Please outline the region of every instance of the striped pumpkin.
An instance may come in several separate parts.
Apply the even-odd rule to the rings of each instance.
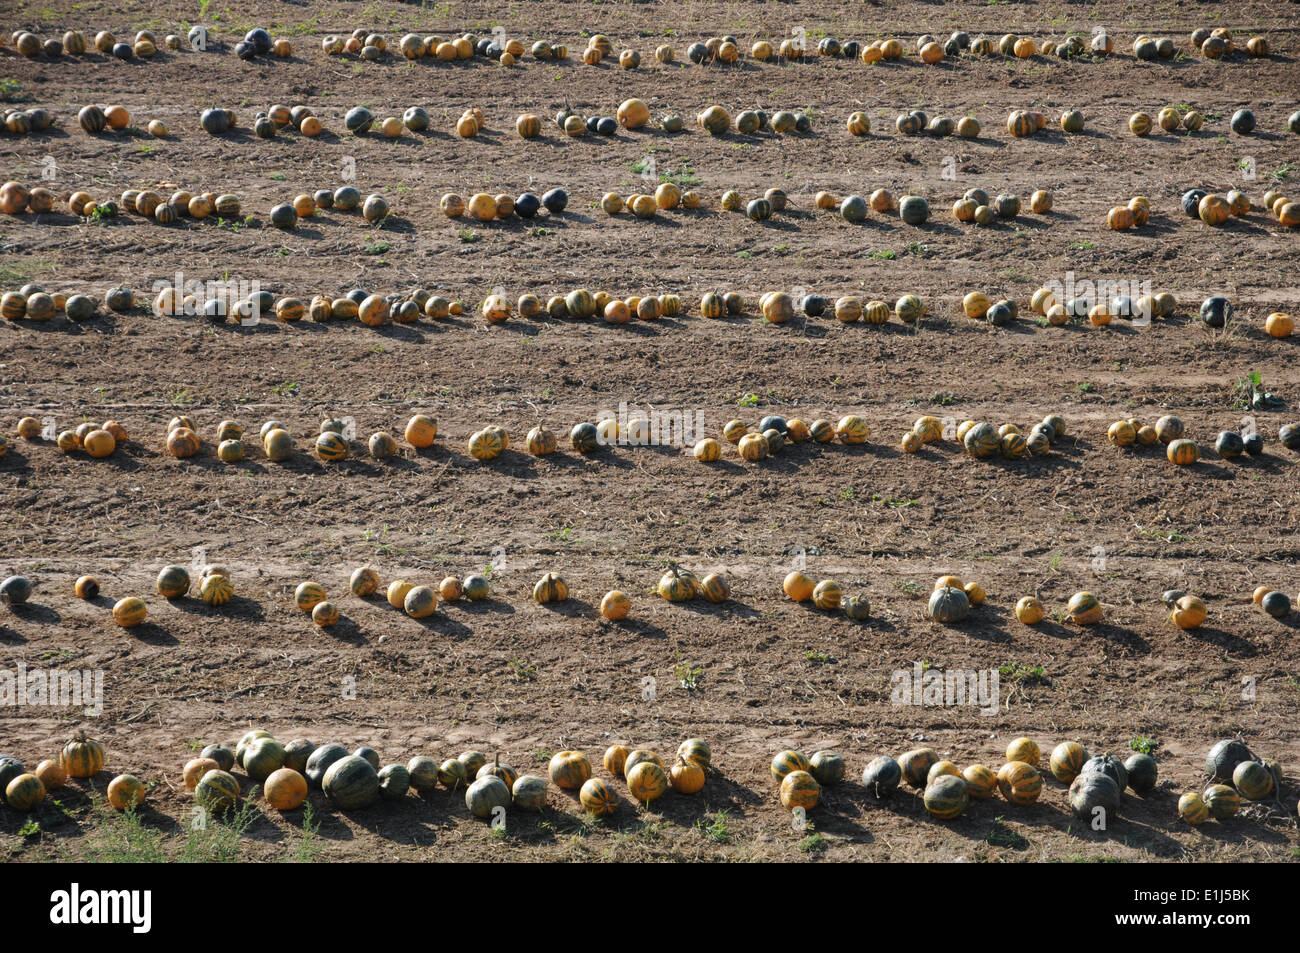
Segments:
[[[166,448],[171,455],[181,459],[191,457],[198,453],[201,445],[198,435],[192,430],[186,427],[179,427],[169,433],[166,440]]]
[[[372,567],[360,567],[353,572],[350,578],[350,589],[354,595],[364,598],[375,594],[380,587],[381,581],[377,572]]]
[[[678,757],[696,764],[705,769],[711,767],[711,747],[706,740],[699,738],[692,738],[682,742],[676,752]]]
[[[139,625],[145,621],[147,614],[147,608],[143,600],[136,597],[125,597],[115,604],[112,611],[115,622],[123,628],[131,628]]]
[[[295,603],[301,611],[309,613],[320,603],[326,600],[326,591],[322,585],[313,581],[307,581],[300,584],[295,591]]]
[[[349,454],[347,441],[341,435],[331,432],[319,434],[315,442],[315,446],[318,456],[325,461],[340,461],[346,459]]]
[[[1201,795],[1193,792],[1182,795],[1178,803],[1178,813],[1180,818],[1190,824],[1199,825],[1209,819],[1210,813],[1210,808]]]
[[[1030,115],[1022,110],[1012,111],[1007,120],[1007,130],[1013,137],[1020,138],[1028,137],[1037,131],[1036,123]]]
[[[924,316],[925,312],[924,302],[916,295],[909,294],[901,297],[897,300],[894,310],[896,315],[906,324],[914,324]]]
[[[839,584],[832,580],[823,580],[817,584],[813,591],[812,600],[817,607],[826,611],[833,611],[839,608],[843,600],[843,593]]]
[[[238,780],[231,774],[222,770],[209,770],[199,781],[194,790],[195,801],[200,805],[213,813],[220,814],[235,806],[239,800],[240,788]]]
[[[1103,613],[1102,606],[1095,595],[1086,591],[1081,591],[1073,595],[1068,602],[1066,611],[1068,620],[1079,625],[1092,625],[1101,621]]]
[[[827,443],[832,441],[836,435],[836,430],[834,425],[830,421],[820,418],[811,423],[809,430],[810,436],[816,443]]]
[[[339,609],[331,603],[327,601],[322,601],[312,609],[311,616],[314,623],[322,627],[328,627],[337,623],[340,617]]]
[[[1169,443],[1166,452],[1167,458],[1170,462],[1180,466],[1186,466],[1194,464],[1199,460],[1199,447],[1194,441],[1187,439],[1175,439]]]
[[[788,749],[777,753],[773,758],[770,764],[770,770],[773,776],[778,782],[783,781],[791,772],[809,772],[810,764],[808,760],[802,753]]]
[[[1049,767],[1054,777],[1063,783],[1070,783],[1076,778],[1089,758],[1087,751],[1078,743],[1074,741],[1067,741],[1059,744],[1054,748],[1049,761]]]
[[[545,604],[565,601],[568,597],[568,588],[566,582],[558,573],[550,572],[541,577],[535,585],[533,591],[533,599],[540,604]]]
[[[199,594],[202,600],[209,606],[221,606],[229,602],[233,595],[233,587],[228,577],[215,573],[204,576],[200,584]]]
[[[944,773],[926,786],[923,796],[923,802],[926,809],[930,814],[942,820],[952,820],[964,813],[969,801],[968,785],[963,777]]]
[[[727,601],[730,597],[730,588],[725,578],[718,573],[710,573],[701,579],[699,585],[699,591],[707,601],[717,604]]]
[[[188,593],[191,583],[188,571],[183,567],[175,565],[165,566],[159,573],[156,582],[156,587],[159,593],[165,598],[171,599],[183,597]]]
[[[1039,746],[1031,739],[1024,737],[1019,737],[1010,742],[1006,750],[1006,762],[1020,762],[1036,767],[1040,761],[1041,755]]]
[[[725,312],[725,306],[722,295],[714,292],[709,292],[704,295],[701,301],[700,310],[702,316],[708,318],[721,318]]]
[[[551,781],[561,788],[569,790],[579,789],[592,775],[591,765],[586,753],[575,750],[564,750],[556,753],[550,760],[548,770]]]
[[[864,419],[856,415],[848,415],[841,418],[835,426],[835,433],[842,443],[849,444],[860,444],[865,443],[869,435],[869,427]]]
[[[599,817],[610,816],[617,810],[618,796],[612,785],[602,779],[590,778],[580,788],[579,799],[584,809],[594,816]]]
[[[941,759],[933,749],[924,748],[910,751],[901,756],[898,761],[904,780],[914,788],[921,789],[925,787],[930,769]]]
[[[721,452],[721,448],[718,442],[712,438],[703,438],[694,445],[693,454],[696,459],[706,463],[715,461],[719,459]]]
[[[816,807],[820,796],[820,786],[812,774],[805,770],[794,770],[787,774],[781,781],[779,792],[780,801],[787,810],[802,809],[806,811]]]
[[[617,778],[625,775],[625,764],[630,750],[624,745],[613,745],[608,748],[604,754],[602,762],[606,770]]]
[[[638,801],[646,805],[662,796],[668,790],[668,776],[662,766],[651,761],[642,761],[634,765],[629,771],[626,778],[630,794]]]
[[[104,768],[105,760],[105,751],[99,743],[81,734],[69,741],[63,748],[60,754],[60,762],[69,777],[83,779],[92,777]]]
[[[1241,798],[1238,792],[1226,784],[1212,784],[1206,788],[1202,794],[1202,798],[1212,816],[1220,820],[1225,820],[1238,812],[1241,805]]]
[[[854,112],[848,117],[847,124],[847,129],[850,134],[856,136],[864,136],[869,134],[871,126],[869,118],[863,112]]]
[[[489,461],[499,456],[502,451],[502,441],[497,433],[488,429],[483,429],[472,434],[468,442],[468,449],[471,456],[478,460]]]
[[[1042,776],[1035,767],[1021,762],[1014,762],[1004,766],[1004,770],[999,772],[998,781],[999,789],[1005,799],[1011,803],[1022,806],[1029,805],[1038,799],[1042,788]]]
[[[1144,112],[1136,112],[1129,119],[1129,127],[1132,133],[1138,136],[1146,136],[1151,130],[1153,126],[1153,121],[1151,116]]]
[[[968,795],[972,798],[982,800],[991,798],[997,790],[997,776],[990,768],[982,764],[973,764],[964,769],[962,776],[966,782]]]
[[[742,458],[751,462],[760,460],[769,455],[769,445],[767,439],[762,434],[746,434],[738,441],[738,449]]]
[[[402,604],[403,611],[412,618],[419,619],[427,618],[436,611],[437,599],[437,592],[431,586],[415,586],[407,591]]]
[[[892,312],[889,306],[886,302],[878,300],[871,300],[863,307],[862,316],[864,321],[869,324],[880,325],[887,323]]]

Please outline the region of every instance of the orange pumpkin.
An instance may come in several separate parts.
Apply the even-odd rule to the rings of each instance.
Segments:
[[[61,752],[61,763],[71,778],[90,778],[103,769],[105,762],[105,753],[103,747],[97,742],[86,737],[83,733],[67,743]]]
[[[144,802],[147,791],[145,784],[137,778],[128,774],[124,774],[113,779],[110,783],[107,790],[107,798],[111,806],[120,811],[138,806]]]
[[[187,790],[193,791],[205,773],[211,770],[220,770],[220,764],[212,758],[201,757],[188,761],[184,768],[182,777]]]
[[[705,773],[702,767],[679,756],[677,763],[671,768],[669,777],[672,788],[679,793],[690,794],[696,794],[702,789],[705,783]]]
[[[57,760],[45,760],[38,765],[34,772],[35,776],[40,780],[47,791],[63,787],[67,781],[67,772]]]
[[[280,768],[271,773],[266,779],[264,792],[267,802],[281,812],[293,810],[301,806],[306,800],[308,789],[306,778],[298,772],[290,768]]]

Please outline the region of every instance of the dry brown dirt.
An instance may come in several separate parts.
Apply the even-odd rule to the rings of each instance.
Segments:
[[[1259,584],[1298,592],[1296,457],[1275,440],[1292,407],[1254,413],[1266,454],[1227,462],[1208,450],[1219,430],[1243,425],[1237,382],[1254,371],[1285,402],[1297,399],[1296,343],[1263,333],[1267,313],[1300,308],[1299,237],[1257,211],[1216,230],[1184,217],[1178,199],[1187,188],[1297,189],[1297,139],[1284,124],[1300,103],[1300,44],[1289,4],[780,4],[686,3],[214,4],[222,40],[261,24],[294,42],[291,60],[243,63],[227,48],[127,64],[98,56],[28,61],[0,48],[7,95],[57,114],[50,134],[0,137],[4,176],[34,184],[52,156],[56,191],[111,196],[147,185],[238,193],[250,223],[87,223],[66,214],[0,218],[0,291],[30,283],[99,295],[118,282],[142,292],[172,276],[255,281],[280,296],[428,288],[466,303],[466,316],[410,326],[265,322],[252,329],[137,311],[86,322],[0,323],[0,411],[11,448],[0,461],[0,569],[39,583],[30,605],[0,610],[0,667],[104,669],[106,710],[97,720],[54,708],[0,711],[0,749],[35,765],[83,725],[109,749],[108,771],[29,818],[0,807],[6,856],[30,860],[104,856],[118,829],[96,795],[120,771],[153,783],[144,821],[172,854],[183,849],[191,804],[178,773],[198,748],[249,730],[378,748],[386,762],[479,748],[540,774],[551,751],[624,742],[670,754],[686,736],[709,738],[718,768],[699,797],[673,796],[596,823],[556,790],[543,817],[510,816],[504,838],[468,816],[458,795],[439,794],[345,815],[313,797],[320,832],[304,849],[301,817],[260,809],[238,848],[246,858],[451,859],[1296,859],[1298,619],[1269,619],[1249,599]],[[958,763],[998,764],[1016,735],[1125,755],[1136,738],[1156,739],[1163,784],[1102,833],[1081,829],[1055,780],[1033,808],[984,801],[950,824],[929,819],[913,792],[879,803],[855,781],[870,758],[927,744]],[[743,45],[800,27],[841,38],[1014,31],[1046,40],[1101,24],[1115,33],[1117,54],[1101,62],[964,58],[934,67],[833,61],[723,68],[655,64],[653,47],[735,32]],[[698,412],[713,435],[731,417],[864,415],[873,432],[866,446],[799,444],[760,464],[741,463],[731,446],[709,467],[678,447],[617,447],[582,457],[563,445],[569,427],[620,405]],[[569,63],[437,64],[324,57],[319,38],[356,27],[445,35],[503,24],[511,36],[566,41]],[[1179,314],[1146,328],[1038,327],[1027,305],[1036,286],[1075,277],[1143,282],[1178,296]],[[1176,819],[1177,795],[1201,787],[1207,747],[1237,732],[1287,771],[1283,800],[1195,829]],[[623,327],[551,318],[486,326],[476,306],[494,288],[546,296],[583,286],[622,295],[678,292],[687,314]],[[1029,424],[1062,413],[1070,431],[1043,460],[976,462],[946,442],[906,456],[896,442],[918,415]],[[828,297],[922,295],[931,311],[920,327],[841,325],[828,317],[768,326],[754,312],[760,293],[798,287]],[[54,3],[5,13],[0,28],[182,31],[198,16],[194,3]],[[345,593],[359,565],[422,582],[493,568],[491,600],[445,606],[424,623]],[[937,669],[1003,670],[1000,711],[891,705],[891,673],[923,663]],[[414,411],[439,418],[435,449],[327,465],[307,451],[322,415],[354,417],[359,435],[400,430]],[[842,751],[850,772],[797,831],[777,799],[767,760],[786,746]],[[341,182],[350,161],[362,193],[383,192],[395,214],[382,228],[330,211],[286,233],[266,225],[270,205]],[[1203,24],[1268,34],[1272,57],[1138,63],[1130,47],[1138,32],[1172,36],[1186,55],[1190,30]],[[439,196],[558,187],[572,197],[564,215],[483,225],[441,217]],[[548,120],[559,108],[610,115],[630,95],[688,118],[688,130],[567,139]],[[134,440],[104,462],[12,437],[14,421],[29,414],[66,424],[117,418]],[[702,193],[708,208],[640,221],[599,211],[601,193],[639,189],[644,160]],[[1200,465],[1176,469],[1155,449],[1119,451],[1105,440],[1112,419],[1178,414],[1207,451]],[[299,439],[291,462],[218,463],[211,442],[220,419],[286,421]],[[858,226],[812,207],[815,191],[868,194],[880,186],[929,198],[933,217],[919,229],[875,213]],[[689,120],[707,105],[809,111],[810,136],[707,136]],[[1055,210],[986,229],[958,225],[947,209],[973,187],[1055,194]],[[802,552],[809,572],[870,596],[873,618],[861,624],[784,600],[779,582]],[[219,610],[153,592],[163,564],[223,563],[238,595]],[[733,601],[671,605],[652,593],[668,562],[729,576]],[[990,599],[957,627],[927,621],[924,598],[938,574],[979,580]],[[391,142],[346,134],[341,116],[359,103],[383,117],[422,104],[432,129]],[[310,105],[331,134],[256,140],[247,130],[254,113],[275,103]],[[892,118],[910,108],[982,121],[976,141],[896,136]],[[1200,134],[1131,136],[1128,115],[1190,104],[1209,118]],[[795,207],[762,225],[716,209],[725,188],[750,195],[783,187]],[[955,305],[971,289],[1019,300],[1022,318],[1004,330],[958,317]],[[345,619],[324,631],[295,609],[290,593],[308,577],[326,585]],[[640,70],[581,64],[582,27],[643,52]],[[1210,619],[1194,633],[1175,629],[1157,597],[1171,587],[1201,594]],[[133,129],[89,138],[74,119],[86,102],[126,105]],[[161,447],[168,419],[191,415],[206,442],[200,457],[172,460]],[[509,429],[513,448],[486,465],[466,453],[467,435],[491,422]],[[1086,629],[1060,622],[1068,596],[1086,588],[1102,599],[1105,623]],[[1146,228],[1108,232],[1105,210],[1141,193],[1154,207]],[[704,320],[697,303],[708,290],[738,290],[748,303],[743,317]],[[1038,108],[1053,120],[1040,136],[1014,141],[1003,126],[1010,108]],[[1213,292],[1238,306],[1230,332],[1209,334],[1195,310]],[[111,601],[131,593],[147,598],[149,622],[129,632],[112,624]],[[531,602],[534,579],[552,569],[566,577],[573,597],[557,608]],[[561,434],[561,452],[533,459],[520,446],[539,419]],[[241,129],[214,139],[197,126],[207,105],[236,109]],[[626,623],[601,620],[598,602],[613,587],[634,599]],[[489,120],[485,135],[459,140],[454,119],[475,104]],[[1011,612],[1030,593],[1047,603],[1049,620],[1027,628]],[[1086,112],[1087,134],[1064,138],[1053,122],[1065,107]],[[105,598],[85,604],[70,589],[82,572],[99,576]],[[512,132],[520,112],[543,116],[543,138],[526,143]],[[1228,116],[1247,105],[1261,121],[1249,138],[1228,131]],[[855,109],[871,116],[873,134],[856,140],[843,127]],[[156,117],[172,129],[162,141],[135,131]]]

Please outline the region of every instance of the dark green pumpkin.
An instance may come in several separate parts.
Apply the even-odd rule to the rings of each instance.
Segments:
[[[1080,776],[1095,773],[1101,773],[1111,778],[1117,785],[1121,793],[1128,785],[1128,773],[1122,761],[1110,755],[1103,755],[1093,757],[1084,763]]]
[[[1096,814],[1099,808],[1105,811],[1103,821],[1108,824],[1110,818],[1117,815],[1120,806],[1121,792],[1115,780],[1109,775],[1100,772],[1080,773],[1071,784],[1068,795],[1070,807],[1075,816],[1083,821],[1091,823],[1101,815]]]
[[[200,757],[209,758],[216,762],[221,770],[228,772],[235,766],[235,752],[226,746],[218,744],[205,746],[200,753]]]
[[[1158,781],[1158,768],[1156,762],[1150,755],[1142,753],[1136,753],[1125,760],[1124,767],[1128,775],[1128,786],[1136,794],[1145,795],[1155,788]]]
[[[1286,448],[1293,451],[1300,451],[1300,425],[1296,424],[1284,424],[1279,429],[1278,438],[1280,443]]]
[[[437,762],[432,758],[425,756],[415,756],[408,761],[407,768],[410,785],[418,792],[422,793],[436,789],[439,781],[439,770]]]
[[[923,796],[923,802],[927,811],[939,819],[950,820],[957,818],[964,812],[969,803],[969,796],[967,783],[963,777],[946,774],[940,776],[926,786]]]
[[[373,115],[366,107],[358,106],[349,110],[345,115],[345,127],[351,132],[358,135],[365,134],[371,127],[373,123]]]
[[[512,797],[510,789],[502,779],[494,774],[476,780],[466,789],[465,800],[466,807],[477,817],[484,819],[491,818],[497,808],[507,809],[511,805]]]
[[[298,213],[292,204],[284,203],[272,207],[270,211],[270,223],[277,228],[290,229],[295,228],[298,221]]]
[[[866,202],[860,195],[850,195],[843,200],[839,210],[841,217],[847,221],[855,223],[863,221],[867,217],[868,206]]]
[[[1243,742],[1237,739],[1225,739],[1216,743],[1210,750],[1207,756],[1206,771],[1214,782],[1227,782],[1232,779],[1234,771],[1241,762],[1255,759],[1253,754]]]
[[[899,216],[905,223],[916,226],[923,224],[929,218],[929,210],[928,203],[923,197],[907,195],[900,198],[899,209]]]
[[[361,757],[368,761],[377,772],[380,766],[380,757],[377,751],[373,748],[362,746],[352,753],[356,756]]]
[[[378,799],[380,791],[380,780],[375,768],[364,758],[354,754],[337,759],[326,771],[321,782],[322,789],[331,802],[340,808],[347,810],[364,808],[372,804]]]
[[[294,739],[284,746],[285,755],[283,767],[296,771],[305,776],[308,759],[315,750],[315,746],[312,742],[302,739]]]
[[[309,783],[317,788],[321,787],[324,776],[329,768],[336,762],[348,756],[348,752],[343,746],[336,744],[327,744],[316,748],[308,758],[305,773]]]
[[[378,774],[380,797],[386,800],[396,800],[405,796],[411,785],[411,777],[407,767],[399,764],[392,764],[384,767]]]
[[[951,624],[964,620],[969,613],[970,607],[969,597],[963,590],[952,587],[942,587],[933,591],[928,604],[928,614],[932,620],[945,624]]]
[[[195,800],[202,806],[214,813],[221,813],[236,805],[240,795],[240,786],[238,780],[228,772],[221,770],[209,770],[199,781],[194,791]]]
[[[871,761],[863,771],[862,780],[863,785],[877,798],[884,798],[893,794],[897,789],[902,778],[902,771],[899,763],[889,756],[879,756]]]
[[[818,751],[809,759],[810,772],[820,785],[826,786],[838,784],[843,780],[845,773],[845,767],[843,759],[839,754],[831,751]]]
[[[10,756],[0,756],[0,796],[2,796],[9,783],[16,778],[26,773],[24,766],[19,760]]]
[[[1021,204],[1018,195],[1010,193],[1004,193],[996,197],[992,207],[1000,219],[1013,219],[1019,215]]]
[[[242,763],[248,776],[257,782],[264,782],[271,773],[284,766],[285,748],[272,738],[260,738],[253,742],[245,752]]]

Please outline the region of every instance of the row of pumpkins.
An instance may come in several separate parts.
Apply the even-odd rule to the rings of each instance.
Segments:
[[[495,820],[501,810],[541,811],[547,807],[549,783],[567,791],[576,791],[581,805],[596,817],[615,813],[620,799],[610,782],[594,777],[590,758],[580,750],[560,750],[549,759],[547,777],[525,774],[476,750],[440,761],[424,755],[381,767],[380,754],[365,746],[352,753],[339,744],[317,745],[299,738],[282,745],[264,729],[246,733],[233,751],[224,745],[210,745],[184,767],[182,779],[199,804],[218,814],[237,805],[242,787],[232,772],[239,765],[252,781],[262,784],[265,800],[279,811],[295,810],[305,803],[310,788],[320,789],[331,804],[345,810],[363,809],[381,801],[398,800],[413,791],[421,795],[443,788],[451,794],[463,789],[466,808],[476,817]],[[703,789],[713,756],[708,742],[697,737],[682,742],[671,767],[653,750],[615,745],[606,750],[602,764],[611,775],[624,780],[632,797],[645,806],[672,790],[693,796]]]
[[[39,807],[48,794],[64,787],[70,779],[90,779],[104,769],[106,757],[102,744],[81,733],[69,741],[54,758],[42,761],[29,773],[19,759],[0,754],[0,798],[10,809],[29,814]],[[144,782],[131,774],[121,774],[110,781],[106,793],[107,802],[116,810],[125,810],[143,803],[148,789]]]
[[[964,769],[928,747],[907,752],[896,759],[887,755],[875,758],[863,769],[862,784],[878,799],[893,797],[902,782],[921,792],[926,810],[940,820],[955,820],[965,812],[971,800],[987,800],[999,793],[1010,803],[1021,807],[1036,803],[1043,789],[1042,756],[1038,744],[1028,737],[1014,738],[1005,751],[1006,762],[995,772],[985,764],[971,764]],[[1127,788],[1140,795],[1148,794],[1157,784],[1158,770],[1155,761],[1148,754],[1134,754],[1125,763],[1110,755],[1092,756],[1076,741],[1059,743],[1049,756],[1048,769],[1057,780],[1069,786],[1069,804],[1077,817],[1092,822],[1099,807],[1110,817],[1118,814],[1123,791]],[[786,810],[816,808],[823,787],[842,783],[846,772],[843,757],[832,751],[819,751],[809,758],[794,749],[777,752],[770,764],[771,775],[779,784],[779,798]]]
[[[1180,205],[1186,215],[1212,226],[1222,225],[1231,217],[1243,217],[1251,212],[1253,207],[1248,197],[1239,190],[1231,190],[1223,195],[1195,187],[1183,194]],[[1262,197],[1262,207],[1281,224],[1287,227],[1300,227],[1300,201],[1293,200],[1277,189],[1268,189]],[[1297,114],[1297,128],[1300,128],[1300,114]]]
[[[922,792],[923,804],[929,813],[940,820],[953,820],[964,814],[971,800],[987,800],[999,793],[1011,804],[1028,807],[1039,799],[1043,785],[1040,747],[1031,738],[1015,738],[1005,750],[1006,763],[996,772],[981,763],[963,768],[928,748],[912,750],[898,758],[879,756],[863,770],[862,783],[880,800],[892,796],[903,782]],[[1158,766],[1148,753],[1136,753],[1124,761],[1110,755],[1091,756],[1077,741],[1059,743],[1048,758],[1048,770],[1058,781],[1069,786],[1068,799],[1072,814],[1086,822],[1117,817],[1125,789],[1144,797],[1158,785]],[[1185,793],[1178,802],[1178,815],[1190,824],[1200,824],[1212,816],[1223,821],[1239,812],[1243,799],[1254,802],[1281,795],[1281,766],[1275,761],[1256,758],[1241,740],[1229,739],[1217,742],[1209,752],[1206,769],[1212,783],[1201,793]],[[822,787],[842,783],[846,772],[843,757],[832,751],[818,751],[810,758],[793,749],[776,753],[769,768],[779,787],[779,798],[786,810],[816,808]]]
[[[29,58],[43,56],[54,59],[64,55],[83,56],[92,48],[107,56],[123,60],[148,59],[156,55],[160,47],[179,52],[184,47],[180,36],[168,33],[160,41],[156,32],[148,29],[137,32],[132,40],[120,40],[109,31],[98,31],[90,42],[82,31],[68,30],[60,37],[43,38],[28,29],[15,31],[8,35],[19,55]],[[0,47],[4,46],[4,35],[0,33]]]

